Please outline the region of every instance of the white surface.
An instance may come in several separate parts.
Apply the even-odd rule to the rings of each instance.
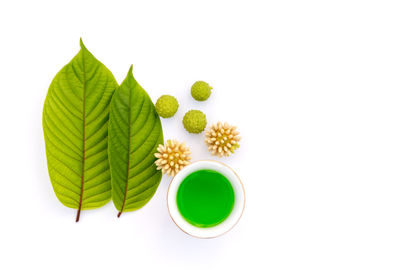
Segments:
[[[171,217],[177,225],[177,226],[190,235],[201,238],[209,238],[218,237],[232,229],[237,223],[241,217],[245,206],[245,197],[243,184],[237,174],[229,167],[225,164],[208,160],[194,162],[184,168],[172,179],[167,192],[167,206]],[[231,182],[235,196],[235,203],[231,213],[223,222],[214,227],[202,228],[194,226],[185,220],[179,211],[177,204],[177,195],[178,189],[183,180],[193,172],[204,169],[208,169],[216,171],[225,176]]]
[[[250,265],[258,269],[400,269],[400,1],[371,0],[301,1],[234,1],[174,1],[82,1],[4,1],[0,1],[1,147],[1,192],[0,269],[249,269]],[[166,204],[166,192],[170,179],[165,176],[155,196],[141,211],[125,214],[119,219],[112,203],[101,209],[83,212],[79,224],[74,223],[75,211],[60,205],[52,191],[47,172],[41,123],[42,108],[48,86],[55,75],[78,52],[81,35],[89,50],[111,70],[120,83],[134,64],[134,75],[154,100],[162,94],[174,94],[182,104],[175,118],[163,121],[165,138],[185,140],[194,152],[194,160],[210,158],[200,136],[185,134],[180,121],[187,109],[196,108],[205,111],[210,122],[221,120],[238,125],[243,140],[240,148],[232,158],[222,159],[238,173],[246,187],[247,203],[243,217],[231,232],[219,238],[204,241],[190,237],[177,228],[168,215]],[[208,81],[215,88],[209,100],[203,104],[190,99],[189,88],[194,80]]]

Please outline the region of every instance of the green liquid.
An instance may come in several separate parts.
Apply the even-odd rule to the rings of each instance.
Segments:
[[[198,227],[212,227],[222,222],[228,217],[232,210],[234,205],[235,196],[233,188],[230,182],[225,176],[218,172],[210,170],[200,170],[192,173],[185,178],[180,185],[177,192],[177,206],[183,218],[191,224]]]

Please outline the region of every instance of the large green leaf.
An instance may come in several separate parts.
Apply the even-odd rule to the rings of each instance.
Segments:
[[[69,63],[60,70],[53,80],[48,91],[43,110],[43,123],[48,169],[53,188],[58,199],[67,207],[78,209],[76,221],[79,221],[81,209],[91,209],[101,207],[111,199],[111,179],[108,158],[108,142],[107,138],[108,130],[109,108],[112,96],[118,85],[110,71],[89,52],[81,41],[81,50]]]
[[[146,204],[154,194],[161,180],[161,172],[156,169],[154,153],[155,153],[158,145],[163,143],[163,135],[160,119],[150,98],[143,88],[137,83],[132,74],[132,67],[131,67],[126,78],[116,91],[112,99],[110,113],[109,142],[109,156],[112,180],[112,198],[115,206],[119,212],[118,217],[124,212],[137,210]]]

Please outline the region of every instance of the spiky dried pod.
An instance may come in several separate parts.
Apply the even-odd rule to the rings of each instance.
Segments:
[[[159,145],[157,149],[158,153],[155,153],[156,160],[155,163],[157,167],[157,170],[162,170],[162,174],[166,174],[171,176],[175,176],[181,169],[190,163],[191,157],[191,153],[189,148],[184,144],[186,143],[181,143],[176,140],[167,140],[164,145]]]
[[[220,122],[212,125],[206,130],[205,135],[205,142],[208,147],[208,150],[213,154],[211,155],[216,155],[220,157],[224,156],[229,157],[239,146],[239,142],[241,138],[239,137],[239,133],[236,126],[232,126],[225,122],[224,124]]]

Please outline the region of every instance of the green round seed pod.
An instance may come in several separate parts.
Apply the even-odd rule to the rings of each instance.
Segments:
[[[208,99],[211,94],[211,91],[212,87],[207,83],[203,81],[198,81],[194,83],[191,88],[191,94],[194,99],[198,101],[204,101]]]
[[[189,133],[201,133],[205,128],[207,123],[206,116],[204,113],[199,110],[189,110],[184,116],[183,121],[182,121],[185,128]]]
[[[177,111],[179,106],[178,102],[176,98],[170,95],[162,95],[157,101],[155,105],[156,110],[159,115],[160,116],[164,118],[169,118],[173,116],[174,116]]]

